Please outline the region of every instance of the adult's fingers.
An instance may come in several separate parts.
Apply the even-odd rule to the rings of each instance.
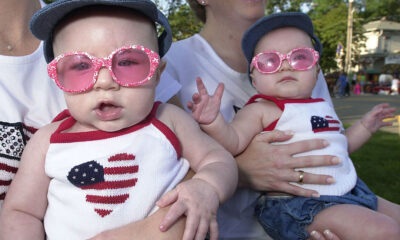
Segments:
[[[273,131],[267,132],[263,132],[259,134],[256,135],[255,139],[258,141],[270,143],[273,142],[281,142],[289,140],[293,135],[294,134],[290,131],[285,131],[275,130]]]
[[[329,143],[327,140],[323,139],[312,139],[308,140],[304,140],[296,142],[291,143],[289,144],[285,144],[284,147],[286,147],[291,154],[292,155],[294,155],[300,153],[307,152],[313,150],[321,149],[326,147],[330,144]]]
[[[284,182],[282,182],[280,188],[279,186],[280,191],[294,195],[298,196],[307,197],[319,197],[319,193],[314,190],[307,189],[301,188],[303,187],[296,186],[292,184]]]
[[[336,165],[340,163],[341,161],[338,157],[334,156],[326,155],[310,155],[306,156],[294,157],[291,159],[282,159],[282,167],[294,169],[295,168],[305,168],[314,167],[325,166]]]
[[[335,181],[335,179],[331,176],[327,175],[323,175],[308,173],[304,171],[303,176],[303,183],[306,184],[321,184],[325,185],[334,183]],[[300,173],[298,171],[294,171],[297,172],[294,174],[295,176],[293,181],[291,182],[296,182],[298,181],[300,177],[299,178]]]

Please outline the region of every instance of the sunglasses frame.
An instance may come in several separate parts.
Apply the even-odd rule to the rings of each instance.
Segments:
[[[101,68],[106,67],[109,71],[114,81],[120,85],[126,87],[132,87],[142,85],[150,80],[154,74],[160,62],[160,58],[159,54],[143,46],[139,45],[128,45],[117,49],[112,52],[109,56],[104,58],[100,58],[90,55],[88,52],[76,51],[64,53],[58,56],[49,63],[47,67],[48,74],[50,78],[52,78],[60,89],[66,92],[73,93],[78,93],[85,92],[91,89],[95,84],[98,78],[98,75]],[[57,64],[65,57],[73,55],[83,55],[89,58],[94,65],[94,69],[93,80],[86,88],[78,90],[70,90],[63,87],[59,81],[57,74]],[[137,49],[142,51],[146,54],[149,59],[150,64],[149,71],[148,75],[142,80],[137,82],[129,83],[121,83],[115,75],[112,69],[112,60],[115,55],[120,52],[129,49]]]
[[[287,60],[291,68],[298,71],[305,71],[311,69],[318,62],[319,58],[319,52],[312,48],[306,47],[299,47],[301,48],[296,48],[292,49],[289,53],[285,54],[283,54],[277,51],[267,51],[259,53],[255,56],[253,58],[250,67],[251,71],[254,66],[260,73],[265,74],[271,74],[279,71],[279,70],[282,66],[284,60]],[[307,50],[311,51],[312,55],[313,55],[314,59],[313,63],[308,67],[303,69],[299,69],[293,68],[290,58],[293,52],[297,51],[298,50]],[[276,70],[268,72],[266,71],[262,71],[258,66],[258,60],[261,55],[265,54],[268,53],[273,53],[278,55],[280,60],[280,63]]]

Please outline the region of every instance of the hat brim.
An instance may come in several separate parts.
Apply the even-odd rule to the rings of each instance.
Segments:
[[[159,11],[154,3],[148,0],[58,0],[44,7],[34,14],[30,23],[30,28],[33,34],[39,39],[44,41],[44,50],[46,61],[50,62],[54,57],[52,46],[53,34],[54,29],[56,26],[66,15],[75,10],[86,6],[97,5],[118,6],[138,11],[154,22],[159,24],[164,28],[164,32],[158,37],[159,53],[161,57],[167,52],[172,42],[172,33],[167,18]]]

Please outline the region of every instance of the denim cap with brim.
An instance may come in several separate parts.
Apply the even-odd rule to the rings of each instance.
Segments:
[[[54,58],[53,47],[52,48],[53,34],[54,30],[57,25],[66,15],[75,10],[83,7],[96,5],[103,6],[118,6],[138,11],[155,23],[159,24],[163,27],[164,31],[158,38],[159,53],[160,57],[164,56],[170,47],[172,42],[172,32],[168,20],[162,12],[158,10],[157,6],[151,0],[57,0],[54,2],[47,5],[35,13],[32,18],[30,24],[30,28],[33,34],[39,39],[44,41],[44,55],[47,63],[51,62]]]
[[[247,60],[248,64],[247,69],[250,78],[250,66],[254,53],[255,48],[260,39],[268,33],[272,31],[280,28],[289,27],[294,27],[304,31],[312,38],[315,50],[318,51],[320,56],[322,55],[322,45],[319,39],[315,36],[312,22],[308,15],[301,12],[285,12],[281,13],[277,13],[269,15],[260,19],[255,23],[246,31],[242,40],[242,49]]]

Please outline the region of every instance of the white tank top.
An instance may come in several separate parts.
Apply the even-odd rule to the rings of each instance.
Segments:
[[[44,223],[47,239],[64,239],[69,240],[90,238],[103,231],[114,228],[145,218],[157,209],[155,203],[162,195],[177,185],[186,174],[189,168],[188,162],[179,156],[180,152],[180,143],[174,133],[165,125],[154,116],[158,105],[156,103],[151,114],[139,124],[116,132],[109,132],[97,131],[73,133],[62,133],[77,121],[71,117],[67,117],[52,136],[50,146],[46,157],[45,172],[51,179],[48,194],[48,206],[45,216]]]
[[[272,97],[261,95],[255,95],[248,101],[251,103],[260,98],[272,101],[282,110],[282,116],[263,130],[267,131],[277,129],[282,131],[286,130],[290,130],[294,131],[294,136],[288,141],[275,144],[286,144],[303,140],[314,139],[326,139],[331,144],[323,149],[316,150],[294,155],[295,156],[324,155],[331,155],[339,157],[342,161],[339,165],[305,168],[300,168],[296,170],[303,170],[308,173],[329,175],[335,178],[336,182],[332,184],[328,185],[307,184],[299,185],[296,183],[291,183],[307,189],[311,189],[317,191],[321,195],[333,195],[338,196],[346,194],[355,186],[357,178],[356,172],[352,162],[348,154],[348,145],[346,136],[341,133],[343,126],[330,104],[322,99],[296,99],[278,100]]]

